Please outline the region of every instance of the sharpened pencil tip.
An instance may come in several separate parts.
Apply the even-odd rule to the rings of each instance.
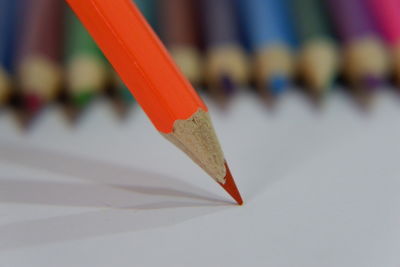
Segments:
[[[130,104],[123,99],[114,99],[112,104],[114,108],[115,112],[119,118],[119,119],[123,119],[126,118],[129,112]]]
[[[94,97],[94,94],[89,90],[82,90],[82,92],[74,95],[71,95],[65,109],[65,114],[67,119],[69,123],[74,124],[78,123],[79,120],[82,114],[92,102]]]
[[[118,94],[121,99],[127,104],[129,105],[130,104],[134,101],[134,99],[131,92],[126,88],[124,87],[120,89],[118,89]]]
[[[22,109],[19,113],[19,118],[18,118],[22,128],[26,129],[30,128],[31,125],[35,118],[36,118],[43,108],[45,103],[43,99],[36,95],[32,94],[28,94],[22,97]]]
[[[243,201],[242,199],[239,191],[232,176],[229,168],[226,162],[225,164],[226,171],[226,175],[225,177],[226,181],[224,184],[220,183],[219,184],[223,187],[225,191],[231,195],[233,199],[237,202],[238,205],[243,205]]]
[[[34,114],[38,113],[41,108],[42,108],[44,104],[43,102],[44,102],[39,96],[31,94],[29,94],[24,97],[23,102],[24,107],[28,113]]]
[[[234,94],[236,88],[235,84],[232,79],[229,75],[222,75],[220,79],[220,85],[225,95],[230,96],[233,94]]]
[[[362,83],[367,90],[370,91],[374,91],[378,89],[379,87],[383,85],[383,80],[380,78],[376,76],[370,75],[368,75],[363,78]]]
[[[94,94],[92,93],[94,90],[89,89],[87,90],[82,90],[82,92],[71,97],[71,101],[77,106],[80,108],[83,108],[89,105],[92,101],[94,97]]]
[[[74,124],[76,124],[79,119],[81,112],[82,114],[83,109],[77,106],[70,104],[65,109],[65,114],[67,119],[69,123]]]
[[[283,76],[279,75],[271,78],[267,83],[269,88],[274,96],[276,96],[280,95],[286,90],[289,85],[289,82],[287,78]]]

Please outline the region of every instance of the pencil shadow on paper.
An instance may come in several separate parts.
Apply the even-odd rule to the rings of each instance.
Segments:
[[[44,149],[0,143],[0,161],[57,174],[73,178],[70,182],[34,180],[22,177],[5,177],[0,172],[0,203],[36,204],[41,205],[68,207],[92,208],[97,210],[76,214],[4,224],[0,225],[0,250],[81,239],[119,233],[136,231],[172,225],[191,219],[228,208],[231,204],[208,192],[177,179],[163,175],[85,158],[77,157]]]

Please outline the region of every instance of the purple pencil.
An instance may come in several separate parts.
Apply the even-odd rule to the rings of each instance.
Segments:
[[[381,37],[378,32],[364,0],[326,0],[330,9],[337,33],[344,43],[343,59],[344,69],[344,73],[349,82],[361,91],[368,92],[380,86],[384,80],[388,72],[388,67],[389,63],[385,48]]]
[[[222,97],[221,100],[224,100],[224,96],[230,95],[237,85],[243,85],[247,82],[249,73],[248,70],[248,59],[240,42],[237,17],[234,0],[201,0],[199,1],[202,12],[202,23],[204,34],[204,39],[206,52],[205,67],[205,80],[211,90],[215,92],[217,96]]]

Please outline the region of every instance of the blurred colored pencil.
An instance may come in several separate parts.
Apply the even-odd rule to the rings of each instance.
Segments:
[[[277,96],[286,90],[292,79],[294,71],[293,44],[294,37],[286,4],[286,1],[278,0],[238,0],[239,6],[242,16],[242,20],[253,55],[253,66],[257,87],[263,90],[267,89],[270,95]]]
[[[134,101],[135,100],[131,93],[115,71],[113,71],[113,86],[111,89],[111,97],[113,98],[113,102],[115,109],[117,113],[121,118],[125,117],[129,108]],[[132,0],[137,6],[155,32],[158,28],[158,20],[156,4],[156,0]]]
[[[249,72],[247,58],[244,50],[241,45],[238,27],[237,15],[234,8],[234,0],[200,0],[202,15],[201,13],[206,52],[205,73],[206,82],[211,91],[215,93],[220,100],[224,100],[226,96],[231,95],[237,86],[243,86],[248,80]]]
[[[62,74],[60,65],[62,46],[62,28],[64,3],[62,1],[46,0],[24,0],[24,11],[18,17],[24,20],[19,41],[17,65],[17,70],[18,85],[22,98],[22,104],[23,110],[20,118],[24,127],[29,126],[30,122],[46,103],[53,101],[59,94],[61,86]]]
[[[357,97],[364,104],[368,104],[371,99],[371,93],[376,89],[381,86],[388,72],[388,59],[385,48],[368,11],[365,0],[328,0],[329,7],[338,33],[344,43],[343,60],[343,70],[346,78],[354,88]]]
[[[330,88],[333,80],[336,76],[338,70],[339,58],[338,50],[328,18],[325,7],[322,1],[318,0],[291,0],[297,33],[301,42],[301,48],[299,52],[298,63],[299,72],[313,96],[321,96]]]
[[[127,87],[117,75],[115,72],[116,77],[117,83],[116,81],[118,88],[120,88],[122,89],[118,91],[120,95],[120,98],[128,105],[132,104],[134,102],[134,98],[130,91]]]
[[[127,114],[129,108],[134,101],[134,97],[115,71],[113,71],[113,85],[110,89],[110,93],[114,107],[116,112],[120,118],[124,118]],[[137,6],[150,25],[154,30],[158,30],[158,20],[156,4],[157,0],[132,0]]]
[[[123,82],[118,75],[113,69],[112,72],[111,79],[112,85],[107,92],[108,92],[109,97],[111,98],[112,105],[116,113],[120,119],[122,119],[126,117],[130,108],[135,101],[135,100],[130,91]]]
[[[16,21],[16,9],[19,2],[18,0],[0,0],[0,107],[4,105],[8,100],[11,94],[11,78],[12,68],[13,52],[15,45],[15,39]]]
[[[158,31],[159,25],[159,14],[157,11],[157,5],[159,4],[159,0],[133,0],[133,1],[137,6],[146,19],[148,23],[152,26],[153,30]]]
[[[393,64],[394,72],[397,84],[400,85],[400,0],[368,0],[370,5],[370,9],[377,21],[380,29],[382,32],[391,50],[391,59]]]
[[[130,106],[135,100],[131,93],[124,83],[120,78],[117,73],[113,69],[112,80],[112,86],[109,91],[111,96],[113,105],[117,114],[118,114],[120,118],[124,118],[126,116]],[[152,26],[155,31],[158,25],[157,23],[158,19],[156,13],[156,0],[131,0],[136,4],[140,11],[146,19],[148,23]]]
[[[108,74],[108,69],[107,62],[92,38],[73,12],[67,7],[66,14],[65,50],[66,70],[66,86],[67,96],[69,101],[67,109],[67,114],[71,121],[75,121],[78,117],[81,111],[87,107],[96,96],[104,90],[107,82]]]
[[[187,78],[194,84],[200,84],[202,77],[202,67],[201,56],[199,48],[199,31],[196,10],[196,0],[159,0],[159,6],[160,22],[159,26],[160,34],[167,47],[178,66]]]

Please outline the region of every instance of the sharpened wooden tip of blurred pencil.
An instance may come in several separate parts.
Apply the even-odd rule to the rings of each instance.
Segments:
[[[201,55],[199,51],[192,47],[183,45],[179,46],[176,45],[169,48],[170,53],[173,58],[186,78],[188,78],[191,83],[196,84],[200,84],[202,80],[202,68],[203,70],[202,64]]]
[[[346,76],[350,83],[356,84],[360,81],[364,82],[367,76],[383,80],[386,76],[390,66],[387,52],[382,42],[374,36],[368,36],[364,38],[361,38],[346,45],[344,52],[344,71]]]
[[[116,98],[112,100],[112,105],[118,118],[121,119],[121,120],[126,118],[129,112],[131,104],[122,98]]]
[[[277,97],[284,93],[289,86],[290,82],[289,82],[288,78],[283,75],[275,75],[272,77],[267,82],[267,90],[269,90],[273,96]]]
[[[229,77],[229,83],[238,86],[246,84],[248,80],[248,64],[246,56],[243,50],[239,47],[235,45],[230,46],[223,46],[214,48],[209,51],[205,65],[205,69],[206,81],[209,87],[230,91],[230,86],[226,86]]]
[[[135,101],[134,97],[130,91],[116,73],[114,72],[111,77],[112,79],[113,85],[107,92],[107,93],[111,99],[112,105],[115,112],[119,119],[123,119],[126,118],[129,113],[130,108]]]
[[[358,83],[355,87],[355,92],[354,92],[357,102],[360,104],[361,108],[367,111],[371,109],[375,98],[374,97],[375,93],[384,85],[383,79],[374,75],[370,74],[372,75],[366,75],[360,79]]]
[[[22,96],[21,104],[20,108],[17,113],[18,119],[20,123],[20,126],[25,130],[30,128],[37,117],[44,107],[45,103],[38,95],[32,94],[27,94]]]
[[[221,75],[220,80],[220,87],[225,95],[228,96],[232,96],[236,90],[237,85],[235,83],[232,78],[228,75],[227,74],[225,75]]]
[[[313,95],[323,95],[326,90],[330,87],[332,81],[335,76],[338,69],[339,62],[338,58],[339,58],[337,50],[334,44],[329,40],[320,39],[311,41],[305,44],[299,56],[299,69],[303,77],[306,84],[311,90]]]
[[[396,81],[397,85],[400,85],[400,44],[398,44],[398,45],[392,48],[392,59],[394,70],[394,74]]]
[[[256,80],[257,86],[260,90],[267,90],[271,96],[277,96],[283,93],[287,88],[290,83],[294,70],[294,63],[293,56],[289,48],[284,45],[269,45],[254,53],[253,60],[254,75]]]
[[[95,96],[95,94],[93,94],[91,90],[83,90],[82,92],[78,93],[75,95],[70,96],[69,103],[68,102],[65,109],[65,113],[68,120],[71,124],[76,124],[78,121],[81,115],[88,107],[92,102]]]
[[[8,76],[5,71],[2,70],[2,68],[0,68],[0,106],[2,106],[9,98],[11,94],[11,91],[10,80]]]

